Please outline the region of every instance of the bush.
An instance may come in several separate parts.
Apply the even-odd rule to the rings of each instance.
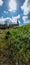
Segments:
[[[5,39],[8,39],[10,36],[10,32],[8,30],[5,37]]]

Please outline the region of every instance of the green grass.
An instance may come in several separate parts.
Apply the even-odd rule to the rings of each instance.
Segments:
[[[22,65],[22,61],[24,65],[28,64],[27,65],[30,65],[30,24],[29,25],[25,25],[20,27],[20,26],[19,27],[13,27],[13,28],[5,29],[5,30],[0,29],[0,65],[3,65],[4,64],[5,65],[6,64],[7,65],[8,63],[6,59],[8,58],[8,60],[11,60],[11,61],[15,59],[17,61],[18,61],[18,59],[20,59],[20,63],[21,63],[20,65]],[[11,55],[12,57],[11,56],[12,60],[11,59],[9,59],[9,55]],[[6,56],[6,55],[8,55]],[[5,60],[6,60],[6,61]],[[5,61],[5,62],[4,62]],[[7,62],[7,63],[6,62]],[[25,63],[25,64],[24,63]]]

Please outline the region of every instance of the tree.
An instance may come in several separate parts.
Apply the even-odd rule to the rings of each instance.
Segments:
[[[19,27],[19,23],[17,19],[17,24]]]

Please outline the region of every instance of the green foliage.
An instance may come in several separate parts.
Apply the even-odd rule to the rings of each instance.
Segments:
[[[12,65],[10,64],[15,65],[13,64],[17,65],[15,64],[22,65],[30,65],[30,25],[25,25],[27,26],[17,27],[16,27],[8,29],[2,30],[4,32],[0,34],[0,65]]]
[[[11,35],[9,31],[6,33],[5,39],[8,40],[9,36]]]

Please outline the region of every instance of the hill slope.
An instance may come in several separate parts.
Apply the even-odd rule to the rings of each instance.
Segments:
[[[6,29],[4,30],[0,29],[0,65],[10,65],[13,64],[11,65],[15,64],[16,65],[16,63],[19,65],[30,65],[30,24],[28,25],[26,25],[21,27],[17,27]]]

